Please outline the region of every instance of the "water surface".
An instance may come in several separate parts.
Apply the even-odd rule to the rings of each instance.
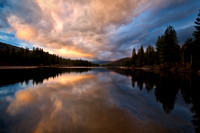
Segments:
[[[138,71],[134,71],[119,69],[89,68],[79,68],[49,69],[4,70],[0,70],[0,132],[11,133],[56,133],[62,132],[71,133],[111,133],[164,132],[199,132],[199,111],[198,91],[200,78],[196,75],[175,75],[168,73],[157,73]]]

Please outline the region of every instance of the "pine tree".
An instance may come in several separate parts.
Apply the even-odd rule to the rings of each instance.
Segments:
[[[184,44],[184,62],[187,63],[192,63],[192,58],[193,54],[192,56],[193,46],[193,39],[190,37],[189,37]]]
[[[144,57],[145,59],[144,54],[144,50],[142,45],[140,49],[138,49],[138,64],[140,67],[144,66],[144,62],[145,61]]]
[[[131,66],[135,66],[136,64],[137,56],[135,48],[133,48],[131,62]]]
[[[200,11],[199,9],[198,18],[197,16],[195,23],[194,21],[195,25],[196,26],[194,26],[196,30],[193,32],[193,36],[194,36],[196,42],[200,45],[199,42],[200,44]]]
[[[155,52],[154,47],[153,47],[150,45],[149,45],[146,50],[145,54],[146,62],[147,65],[152,66],[155,64]]]
[[[169,64],[171,64],[172,62],[172,64],[180,61],[180,47],[178,43],[177,36],[176,32],[172,26],[168,26],[165,32],[165,48],[164,46],[165,50],[165,61]]]
[[[164,40],[164,36],[159,36],[157,40],[156,45],[157,57],[158,59],[157,64],[163,64],[164,62],[164,44],[165,46],[164,42],[165,44]]]
[[[136,51],[134,47],[132,53],[132,57],[134,57],[136,55]]]
[[[172,26],[168,26],[166,30],[165,31],[164,36],[163,34],[160,38],[159,36],[156,44],[156,48],[159,59],[159,61],[161,64],[165,64],[171,66],[175,64],[176,62],[180,62],[181,57],[180,52],[180,46],[179,46],[176,32]]]
[[[196,30],[193,32],[194,42],[194,49],[193,54],[194,52],[193,61],[193,67],[199,69],[200,69],[200,51],[199,53],[200,49],[200,11],[199,9],[198,18],[197,16],[195,23],[194,21],[195,25],[196,26],[194,26]]]

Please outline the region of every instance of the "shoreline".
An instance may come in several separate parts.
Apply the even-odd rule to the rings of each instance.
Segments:
[[[30,69],[39,68],[39,66],[0,66],[0,70],[11,69]]]
[[[190,69],[191,70],[182,70],[176,69],[178,70],[173,70],[173,68],[171,69],[164,69],[156,67],[133,67],[135,68],[131,67],[127,67],[111,66],[114,67],[121,69],[137,70],[149,71],[156,72],[157,72],[165,70],[169,71],[173,73],[198,73],[196,74],[200,75],[200,70],[196,71],[195,72]],[[0,70],[5,70],[20,69],[30,69],[45,68],[99,68],[101,67],[91,66],[0,66]]]
[[[196,71],[195,71],[191,69],[179,69],[181,68],[174,69],[176,68],[165,69],[161,67],[117,67],[116,65],[116,68],[122,69],[137,70],[142,70],[148,72],[155,72],[168,71],[174,73],[195,73],[199,75],[200,75],[200,70]]]

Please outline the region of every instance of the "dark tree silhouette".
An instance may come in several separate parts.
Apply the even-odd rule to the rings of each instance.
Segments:
[[[193,40],[191,37],[187,39],[183,46],[184,52],[184,62],[187,63],[192,63],[192,58],[193,54],[192,56],[193,46]]]
[[[138,54],[138,59],[136,64],[138,64],[136,65],[141,67],[144,66],[145,62],[144,63],[145,59],[145,58],[143,46],[142,45],[140,49],[138,49],[138,53],[137,56]]]
[[[76,60],[66,59],[61,57],[54,54],[49,54],[48,52],[44,52],[43,49],[37,48],[33,48],[33,50],[29,50],[28,48],[25,49],[2,43],[0,43],[0,65],[33,65],[46,66],[55,65],[74,66],[98,66],[98,65],[88,61],[84,60]]]
[[[171,66],[178,62],[180,62],[181,57],[180,52],[180,45],[179,47],[178,42],[176,32],[172,26],[168,26],[166,30],[165,31],[164,36],[163,34],[160,38],[159,36],[156,44],[156,49],[158,53],[159,59],[161,64],[165,64],[169,66]]]
[[[154,47],[153,47],[150,45],[149,45],[146,50],[145,55],[145,64],[149,66],[153,66],[155,63],[155,52]]]
[[[199,9],[198,18],[197,16],[195,23],[194,21],[195,25],[196,26],[194,26],[196,30],[193,32],[194,42],[194,52],[193,56],[194,54],[193,59],[193,67],[199,69],[200,69],[200,51],[199,53],[200,49],[200,11]]]

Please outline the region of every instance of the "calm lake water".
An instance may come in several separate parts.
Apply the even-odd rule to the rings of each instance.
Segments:
[[[196,75],[191,75],[185,74],[179,75],[175,75],[168,73],[156,73],[140,71],[138,70],[133,72],[129,70],[118,69],[92,68],[79,68],[49,69],[31,69],[9,70],[0,70],[0,132],[3,133],[135,133],[139,132],[156,133],[183,132],[188,133],[200,132],[200,103],[199,101],[200,77]]]

